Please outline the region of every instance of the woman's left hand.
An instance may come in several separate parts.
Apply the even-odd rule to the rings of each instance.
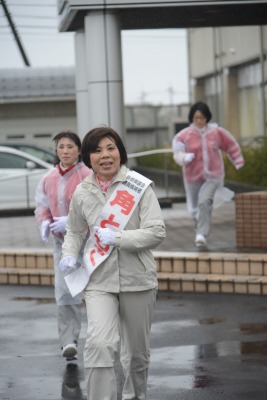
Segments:
[[[53,218],[54,222],[49,225],[50,229],[54,234],[65,233],[66,231],[66,226],[68,217],[66,216],[63,216],[59,217],[55,217]]]

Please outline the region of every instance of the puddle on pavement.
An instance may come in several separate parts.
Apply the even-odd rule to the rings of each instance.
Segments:
[[[222,323],[226,321],[226,318],[206,318],[208,319],[192,320],[185,320],[169,321],[155,322],[152,326],[152,334],[155,334],[160,335],[170,331],[173,330],[175,331],[190,327],[192,327],[202,325],[210,325]]]
[[[159,337],[166,334],[167,332],[171,332],[172,331],[176,333],[181,330],[185,328],[190,328],[199,325],[198,321],[194,320],[178,320],[176,321],[165,321],[159,322],[152,324],[151,333],[151,334],[156,336]]]
[[[196,374],[194,377],[194,383],[193,388],[201,388],[210,387],[215,385],[215,379],[210,376],[204,375],[200,375]]]
[[[256,354],[260,354],[266,356],[267,354],[267,341],[257,341],[253,342],[241,342],[241,354],[246,355],[244,354],[249,354],[251,355]]]
[[[257,323],[244,323],[239,325],[240,329],[240,331],[243,331],[249,334],[258,334],[267,332],[267,324]]]
[[[252,342],[236,341],[221,341],[223,342],[203,344],[198,346],[194,345],[171,347],[152,349],[151,354],[150,375],[149,382],[151,386],[159,386],[169,388],[186,389],[210,387],[216,385],[214,377],[208,375],[201,363],[206,360],[218,359],[224,357],[237,357],[237,364],[239,359],[239,363],[252,363],[256,366],[262,364],[262,357],[267,356],[267,341],[256,341]],[[247,355],[257,357],[246,357]]]
[[[152,333],[161,334],[168,331],[173,330],[177,331],[177,329],[181,329],[201,325],[211,325],[223,323],[227,321],[228,318],[218,317],[216,318],[208,318],[196,320],[185,320],[169,321],[155,322],[152,326]],[[267,324],[263,323],[243,323],[239,324],[239,328],[240,332],[250,334],[259,334],[267,332]]]
[[[222,323],[226,321],[226,318],[207,318],[205,319],[200,319],[199,322],[200,325],[210,325],[220,323]]]
[[[173,347],[157,349],[152,350],[151,355],[151,359],[149,379],[149,385],[165,387],[169,389],[183,389],[202,388],[214,385],[214,378],[208,376],[203,367],[199,366],[199,361],[203,358],[203,354],[207,352],[207,345],[205,350],[203,346],[182,346],[180,347]]]
[[[43,298],[29,297],[25,297],[19,296],[21,297],[13,297],[12,300],[17,301],[36,301],[38,305],[39,304],[50,304],[55,303],[55,299],[53,298]]]
[[[150,373],[148,381],[148,387],[159,387],[163,388],[165,387],[169,389],[175,390],[176,389],[190,389],[194,387],[194,377],[191,375],[186,375],[168,376],[158,376],[153,375]]]

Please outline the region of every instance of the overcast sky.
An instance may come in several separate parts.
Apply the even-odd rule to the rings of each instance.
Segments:
[[[143,102],[154,104],[180,104],[188,101],[188,73],[187,52],[186,29],[168,29],[166,30],[146,30],[122,31],[123,76],[124,80],[124,99],[126,104],[134,104]],[[19,35],[24,49],[31,66],[35,67],[56,66],[71,66],[75,65],[74,52],[74,33],[57,33],[57,13],[55,0],[5,0]],[[1,4],[0,6],[0,39],[1,47],[0,68],[25,68],[23,59],[9,27]]]

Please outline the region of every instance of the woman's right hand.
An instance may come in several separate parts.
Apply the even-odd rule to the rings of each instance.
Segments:
[[[68,270],[75,269],[76,267],[77,259],[75,257],[71,256],[66,256],[62,258],[59,264],[59,269],[60,267],[61,272],[67,272]]]

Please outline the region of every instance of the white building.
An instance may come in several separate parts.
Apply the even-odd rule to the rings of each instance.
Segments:
[[[191,83],[191,102],[204,99],[210,106],[213,113],[213,120],[219,123],[235,135],[240,140],[266,135],[266,119],[267,111],[266,107],[267,85],[267,64],[266,60],[267,44],[267,25],[261,26],[245,26],[198,28],[188,30],[189,72]]]

